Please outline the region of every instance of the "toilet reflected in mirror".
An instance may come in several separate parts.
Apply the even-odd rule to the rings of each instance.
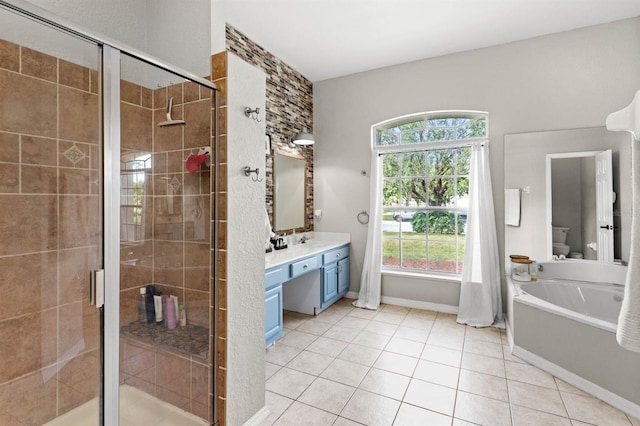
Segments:
[[[568,256],[570,250],[570,246],[566,244],[566,240],[569,229],[568,227],[556,227],[552,227],[553,251],[553,255],[559,256],[561,255]]]

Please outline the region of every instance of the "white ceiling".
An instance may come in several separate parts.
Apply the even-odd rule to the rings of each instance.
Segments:
[[[257,43],[314,82],[382,67],[520,40],[537,36],[633,17],[640,16],[640,0],[217,0],[222,1],[227,22]]]

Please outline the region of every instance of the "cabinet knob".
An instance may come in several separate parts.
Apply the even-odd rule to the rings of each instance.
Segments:
[[[303,267],[304,269],[308,268],[308,264],[304,264]]]
[[[341,255],[338,254],[336,254],[336,258],[337,258]]]

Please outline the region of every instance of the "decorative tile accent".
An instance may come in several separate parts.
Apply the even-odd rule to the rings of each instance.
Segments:
[[[84,158],[85,158],[85,154],[80,150],[79,150],[75,144],[74,145],[63,153],[64,156],[75,165],[76,164]]]
[[[180,187],[181,185],[180,181],[174,176],[168,185],[168,186],[173,191],[174,195]]]

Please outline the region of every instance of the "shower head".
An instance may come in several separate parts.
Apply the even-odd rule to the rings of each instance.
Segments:
[[[159,123],[158,126],[161,127],[176,125],[184,125],[186,124],[184,120],[174,119],[171,118],[172,100],[172,96],[168,101],[166,115],[166,119],[168,120]]]

